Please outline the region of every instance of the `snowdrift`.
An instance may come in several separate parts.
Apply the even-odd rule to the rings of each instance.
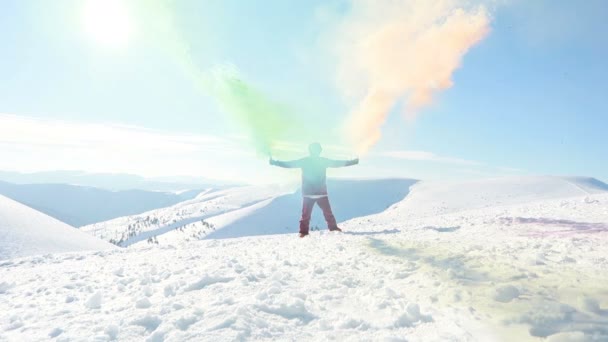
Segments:
[[[0,195],[0,259],[7,259],[32,255],[62,252],[69,252],[87,250],[101,250],[114,248],[114,246],[78,230],[68,225],[6,197]]]

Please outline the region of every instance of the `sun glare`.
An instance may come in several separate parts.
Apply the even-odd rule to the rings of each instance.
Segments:
[[[133,26],[125,0],[86,0],[83,9],[83,23],[86,34],[100,44],[113,48],[118,47],[125,46],[133,33]]]

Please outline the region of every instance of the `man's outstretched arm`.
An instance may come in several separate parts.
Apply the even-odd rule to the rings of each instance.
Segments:
[[[295,160],[291,161],[285,161],[275,160],[271,158],[269,160],[269,164],[272,165],[284,168],[300,168],[302,164],[302,159]]]
[[[328,167],[336,168],[339,167],[344,167],[348,166],[357,165],[359,162],[359,158],[355,158],[357,159],[347,160],[337,160],[327,159],[328,163]]]

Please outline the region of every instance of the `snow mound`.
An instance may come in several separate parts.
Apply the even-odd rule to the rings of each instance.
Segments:
[[[412,216],[421,217],[446,214],[462,211],[535,202],[544,200],[585,196],[607,192],[608,185],[593,178],[575,177],[529,176],[484,179],[471,181],[448,182],[432,181],[420,182],[412,187],[410,195],[395,207],[406,212]]]
[[[100,250],[114,248],[111,244],[107,243],[80,231],[68,225],[26,206],[3,196],[0,196],[0,260],[39,254],[88,250]]]

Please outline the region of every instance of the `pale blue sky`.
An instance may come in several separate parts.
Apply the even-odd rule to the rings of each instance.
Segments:
[[[134,34],[124,46],[113,48],[102,46],[82,30],[82,1],[4,0],[0,11],[0,116],[0,125],[15,124],[27,135],[47,127],[65,134],[33,142],[16,134],[0,136],[2,155],[0,169],[23,171],[66,169],[136,173],[146,175],[196,175],[254,181],[271,180],[284,173],[266,169],[265,162],[242,139],[248,133],[218,109],[212,98],[201,92],[154,36],[147,34],[145,24],[134,21]],[[359,167],[338,174],[348,177],[397,176],[427,179],[529,174],[586,175],[608,180],[605,131],[608,126],[608,106],[606,102],[608,71],[608,3],[601,0],[576,1],[542,0],[532,2],[518,0],[489,5],[492,14],[491,33],[465,55],[462,66],[453,76],[455,86],[439,94],[431,106],[423,109],[416,120],[408,123],[398,112],[391,115],[383,130],[384,136]],[[208,1],[175,1],[171,8],[177,31],[190,48],[191,56],[202,70],[229,62],[270,97],[283,103],[307,124],[305,137],[336,145],[340,139],[332,137],[350,110],[333,84],[331,55],[324,50],[326,33],[348,8],[348,1]],[[105,151],[101,147],[114,133],[100,135],[78,147],[83,138],[71,132],[80,128],[98,131],[100,126],[113,127],[126,146],[130,130],[143,141],[152,140],[172,147],[148,152],[145,144]],[[305,141],[286,138],[290,149],[305,149]],[[354,152],[337,148],[327,152],[340,157],[354,156]],[[298,156],[296,152],[283,151],[282,156]],[[385,153],[401,151],[400,158]],[[207,137],[223,139],[209,144]]]

